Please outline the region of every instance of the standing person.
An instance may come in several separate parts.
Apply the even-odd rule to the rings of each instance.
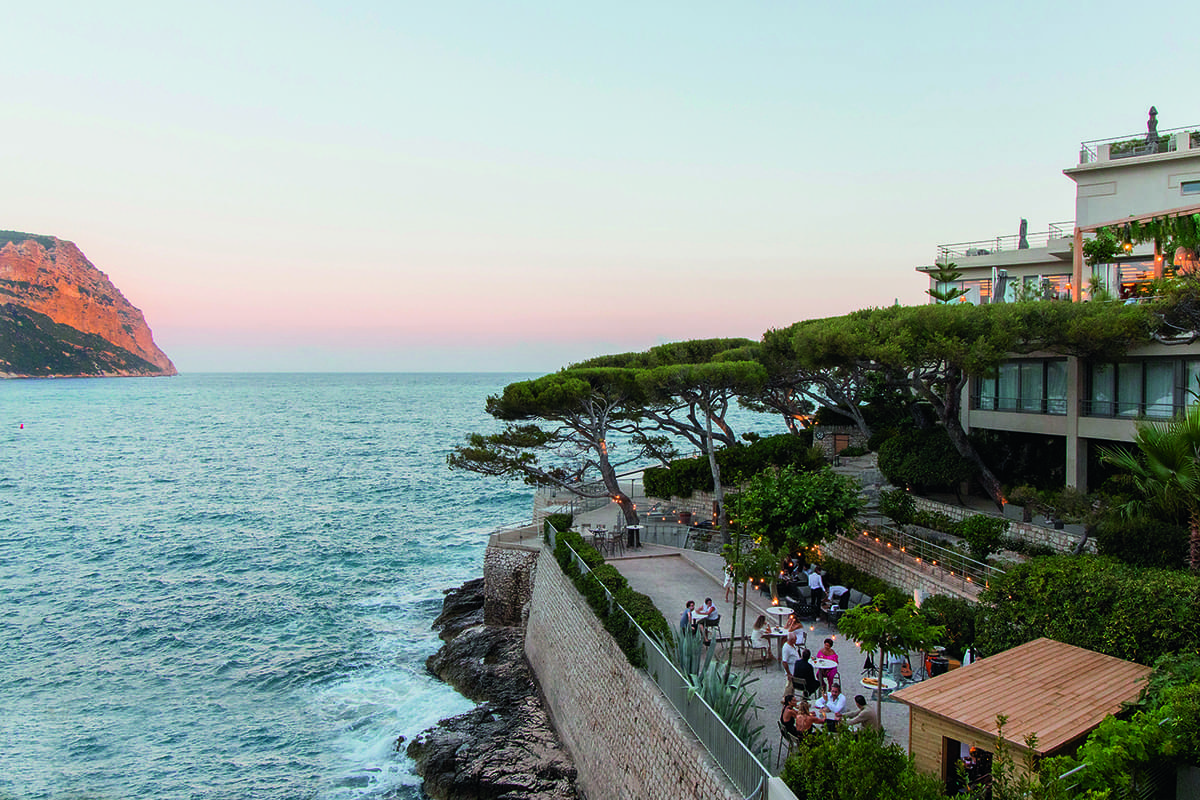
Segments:
[[[726,565],[724,572],[724,578],[725,600],[726,603],[730,602],[730,595],[731,591],[734,591],[733,578],[734,576],[732,566]]]
[[[845,717],[844,722],[849,726],[856,727],[861,730],[870,728],[881,731],[882,727],[873,708],[869,707],[864,696],[860,694],[853,697],[857,709],[849,716]]]
[[[817,613],[819,614],[822,607],[822,602],[826,592],[826,588],[823,582],[822,573],[819,567],[814,566],[813,570],[808,579],[808,583],[811,593],[811,602]]]
[[[787,678],[787,687],[786,694],[793,694],[795,685],[795,667],[800,658],[799,652],[796,646],[796,639],[794,633],[789,633],[785,644],[782,649],[781,657]]]
[[[816,676],[818,680],[826,684],[828,688],[832,689],[834,681],[838,674],[838,668],[835,663],[835,666],[822,668],[817,671]],[[834,662],[838,662],[838,656],[833,647],[833,640],[830,638],[826,638],[821,649],[815,655],[816,658],[826,659]]]

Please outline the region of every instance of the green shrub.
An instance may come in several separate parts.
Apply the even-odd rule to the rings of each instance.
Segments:
[[[903,525],[911,523],[915,517],[917,512],[915,501],[911,494],[901,489],[880,491],[879,500],[879,511],[899,525]]]
[[[1003,537],[1008,528],[1009,524],[1007,520],[985,515],[974,515],[967,518],[957,525],[956,535],[960,536],[966,541],[971,557],[978,561],[983,562],[993,553],[999,550],[1003,543]]]
[[[575,516],[570,513],[549,513],[546,516],[546,522],[552,524],[555,530],[571,530],[571,525],[575,525]]]
[[[883,732],[869,731],[843,732],[832,735],[810,735],[804,738],[800,747],[784,766],[781,777],[799,800],[932,800],[943,796],[943,785],[935,777],[918,772],[911,759],[898,744],[884,744]]]
[[[869,452],[867,448],[860,446],[850,446],[845,448],[838,453],[839,456],[848,457],[857,457],[865,455]]]
[[[628,588],[624,588],[614,593],[615,599],[652,638],[656,637],[671,636],[672,628],[650,597]]]
[[[804,435],[782,434],[758,439],[747,445],[739,445],[718,450],[717,459],[724,481],[731,485],[748,480],[754,475],[768,467],[794,466],[805,471],[820,468],[824,462],[820,452],[811,448],[811,433]],[[675,460],[669,468],[659,467],[647,468],[643,474],[643,488],[648,496],[657,498],[690,497],[697,491],[713,491],[711,468],[706,455],[695,458]]]
[[[898,428],[893,427],[884,427],[873,430],[867,442],[867,447],[869,451],[878,453],[881,447],[885,442],[899,434]]]
[[[975,627],[976,605],[963,599],[946,595],[933,595],[922,600],[920,612],[930,624],[941,625],[946,628],[946,652],[949,657],[961,659],[965,651],[976,640]]]
[[[1172,524],[1148,517],[1125,518],[1115,513],[1105,517],[1095,528],[1098,552],[1103,555],[1110,555],[1127,563],[1144,567],[1176,569],[1186,566],[1188,558],[1188,531],[1186,527]]]
[[[943,428],[939,427],[924,431],[908,431],[895,436],[879,447],[879,468],[891,483],[900,486],[909,486],[920,489],[956,489],[958,485],[974,476],[975,468],[957,452]]]
[[[1200,651],[1200,576],[1184,572],[1136,567],[1107,557],[1053,556],[1033,559],[1015,566],[994,580],[981,596],[976,619],[976,642],[983,655],[993,654],[1042,636],[1147,665],[1163,654]]]
[[[575,531],[564,531],[558,534],[554,556],[565,574],[569,577],[633,666],[644,669],[646,662],[644,650],[640,645],[637,631],[626,615],[615,609],[610,614],[609,593],[647,633],[670,636],[671,628],[650,598],[630,589],[627,581],[613,565],[605,563],[602,555]],[[570,552],[572,548],[589,567],[589,572],[581,572]]]

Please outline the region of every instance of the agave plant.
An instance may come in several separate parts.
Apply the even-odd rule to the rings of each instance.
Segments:
[[[750,685],[758,680],[739,673],[726,673],[720,663],[708,663],[700,674],[689,674],[685,676],[689,689],[689,696],[699,696],[709,705],[751,752],[762,755],[769,748],[762,735],[764,726],[756,724],[756,712],[762,708],[756,702],[756,694],[749,689]]]

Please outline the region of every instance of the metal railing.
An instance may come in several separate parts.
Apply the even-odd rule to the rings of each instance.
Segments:
[[[771,776],[770,772],[702,698],[690,692],[684,676],[657,643],[612,596],[603,586],[611,612],[617,610],[625,616],[638,634],[639,646],[643,648],[646,656],[646,672],[735,787],[747,797],[768,800],[766,788]],[[575,550],[567,545],[575,564],[583,574],[591,571]],[[552,552],[556,547],[557,531],[547,523],[545,529]],[[777,792],[770,800],[795,800],[791,792],[781,795]]]
[[[1020,247],[1021,241],[1019,234],[992,237],[988,239],[938,245],[936,263],[944,264],[955,258],[962,258],[1011,251],[1025,248]],[[1062,239],[1072,239],[1074,234],[1074,221],[1051,223],[1046,231],[1027,234],[1025,241],[1029,248],[1048,246],[1051,241]]]
[[[1057,398],[1029,398],[989,395],[972,393],[970,397],[970,407],[975,410],[998,411],[1012,413],[1019,413],[1042,414],[1061,416],[1067,414],[1067,401],[1065,397]]]
[[[1155,139],[1150,139],[1147,132],[1080,142],[1080,164],[1099,162],[1099,156],[1102,145],[1110,145],[1110,159],[1117,159],[1176,150],[1176,133],[1188,133],[1190,146],[1195,147],[1200,141],[1200,126],[1186,126],[1159,131]],[[1119,149],[1114,154],[1111,150],[1112,145],[1128,145]]]
[[[1184,412],[1190,406],[1180,403],[1154,403],[1115,401],[1092,401],[1082,400],[1080,404],[1080,415],[1087,417],[1113,418],[1134,420],[1141,419],[1170,419]]]
[[[935,544],[895,526],[884,524],[870,525],[857,538],[871,542],[877,549],[906,555],[918,563],[941,569],[951,581],[957,580],[964,589],[971,584],[985,588],[996,578],[1005,574],[1004,570],[973,559],[954,550]]]

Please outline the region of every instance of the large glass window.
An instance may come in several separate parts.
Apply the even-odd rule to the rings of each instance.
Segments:
[[[1142,393],[1142,363],[1120,363],[1117,367],[1117,412],[1119,416],[1137,416],[1140,412]]]
[[[1067,362],[1062,360],[1055,360],[1046,362],[1046,412],[1052,414],[1065,414],[1067,403]]]
[[[1188,392],[1188,386],[1200,387],[1200,360],[1150,359],[1143,361],[1123,362],[1116,364],[1094,364],[1090,366],[1089,405],[1088,414],[1095,416],[1106,416],[1170,418],[1182,404],[1200,401]]]
[[[1175,378],[1174,361],[1150,361],[1145,364],[1144,387],[1145,415],[1151,417],[1172,417],[1174,402]]]
[[[991,376],[980,379],[979,409],[992,410],[996,408],[997,377]]]
[[[1183,393],[1182,402],[1186,405],[1193,405],[1200,401],[1200,361],[1195,360],[1186,362],[1185,373],[1185,384],[1183,387]]]
[[[1019,391],[1019,364],[1015,362],[1008,362],[1000,365],[999,372],[997,406],[998,410],[1016,410]]]
[[[1066,414],[1067,365],[1064,359],[1046,360],[1026,360],[1005,362],[998,367],[995,375],[979,379],[977,408],[986,410],[1017,411],[1035,413]]]
[[[1044,363],[1040,361],[1020,363],[1020,410],[1038,412],[1042,411],[1044,396]]]
[[[1098,416],[1112,416],[1115,412],[1115,386],[1116,372],[1115,365],[1108,363],[1092,364],[1091,372],[1090,403],[1090,414]]]

